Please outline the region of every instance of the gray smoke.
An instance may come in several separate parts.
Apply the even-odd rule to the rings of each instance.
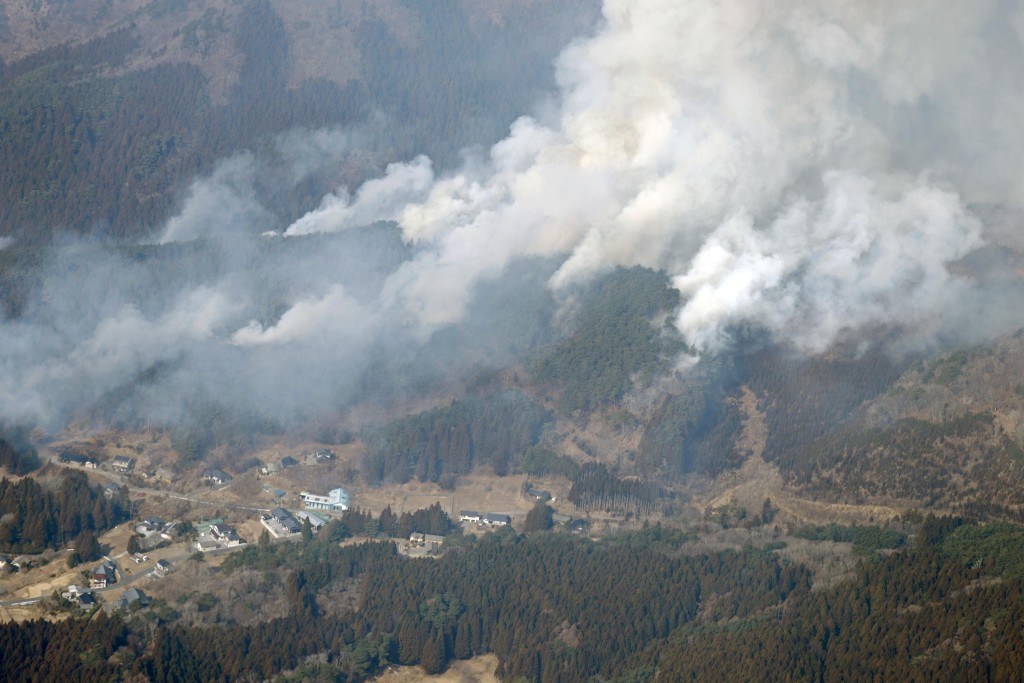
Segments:
[[[332,193],[291,225],[283,226],[266,198],[266,166],[252,154],[238,154],[195,183],[155,244],[125,250],[80,243],[60,250],[46,269],[45,287],[22,317],[0,324],[0,415],[57,426],[82,406],[111,401],[131,386],[133,415],[174,421],[195,395],[287,419],[329,412],[357,393],[358,380],[383,352],[412,367],[429,361],[431,338],[487,308],[474,301],[515,265],[534,259],[555,294],[621,264],[666,269],[685,300],[675,319],[684,337],[702,351],[724,347],[736,327],[760,327],[776,340],[811,354],[885,330],[904,348],[979,337],[1020,325],[1020,274],[1011,258],[995,278],[983,273],[996,254],[1020,247],[1024,102],[1024,11],[1016,2],[932,0],[909,2],[605,0],[603,25],[594,36],[568,46],[557,62],[559,96],[537,115],[520,117],[506,137],[484,153],[467,153],[460,171],[439,173],[425,156],[390,165],[380,177]],[[290,184],[359,152],[359,133],[295,131],[281,138],[274,182]],[[500,329],[477,318],[467,330]]]
[[[773,3],[607,0],[604,26],[596,36],[568,47],[558,62],[561,99],[549,121],[523,117],[483,161],[424,185],[425,162],[394,166],[365,196],[330,201],[289,228],[286,234],[339,230],[368,219],[366,208],[380,207],[377,217],[398,219],[407,240],[423,248],[388,281],[385,300],[405,309],[428,332],[460,318],[476,282],[524,255],[567,254],[551,285],[556,289],[620,264],[666,268],[687,301],[678,316],[678,328],[697,348],[720,348],[735,325],[755,325],[801,350],[819,353],[839,339],[898,324],[907,344],[926,344],[955,332],[942,321],[980,283],[950,267],[986,243],[1018,244],[984,225],[971,207],[980,203],[1020,209],[1022,82],[1021,7],[1007,2],[831,3],[800,0]],[[987,316],[995,326],[1020,324],[1014,316]]]

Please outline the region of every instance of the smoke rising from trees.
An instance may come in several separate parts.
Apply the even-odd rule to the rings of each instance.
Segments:
[[[802,352],[820,353],[838,341],[867,339],[881,329],[895,333],[901,349],[971,339],[1021,324],[1011,303],[1019,293],[1019,277],[994,280],[978,266],[993,249],[1020,248],[1021,176],[1015,170],[1024,151],[1018,128],[1024,112],[1024,11],[1011,3],[934,0],[904,5],[871,1],[841,4],[802,0],[771,3],[605,0],[603,22],[595,34],[568,45],[557,61],[558,97],[513,123],[508,136],[485,151],[468,150],[458,171],[438,171],[424,155],[388,166],[384,174],[353,189],[340,188],[290,225],[278,225],[264,192],[268,182],[298,183],[312,170],[358,152],[358,135],[320,131],[282,135],[274,169],[252,154],[236,155],[196,182],[154,245],[126,251],[89,243],[69,245],[51,258],[40,297],[21,318],[0,324],[0,412],[6,419],[58,424],[80,406],[109,401],[133,385],[132,413],[173,420],[196,394],[288,419],[323,411],[358,393],[357,382],[371,360],[384,352],[416,366],[432,336],[464,321],[483,285],[499,283],[512,264],[528,259],[555,265],[542,275],[555,296],[615,266],[641,265],[666,270],[684,298],[675,323],[687,341],[701,351],[726,348],[737,328],[757,328]],[[149,249],[165,249],[156,273]],[[399,229],[367,226],[392,220]],[[995,206],[1004,218],[989,224]]]

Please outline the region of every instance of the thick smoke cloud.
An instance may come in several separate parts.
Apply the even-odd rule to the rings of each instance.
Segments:
[[[376,179],[332,193],[291,225],[282,225],[266,187],[297,184],[316,170],[343,163],[374,135],[295,131],[281,138],[274,170],[251,154],[238,154],[192,185],[180,210],[140,253],[87,244],[62,248],[47,267],[44,290],[19,319],[0,324],[0,415],[56,427],[79,407],[107,401],[132,385],[131,412],[160,420],[178,420],[197,395],[287,420],[328,412],[357,389],[370,363],[384,353],[415,366],[435,333],[485,309],[476,299],[514,265],[535,257],[555,293],[622,264],[666,269],[685,298],[675,320],[686,339],[702,351],[724,348],[737,328],[757,328],[801,351],[813,353],[884,330],[906,348],[1019,326],[1020,273],[1003,264],[997,283],[983,273],[995,253],[1022,246],[1017,218],[1024,214],[1020,121],[1024,120],[1024,10],[1008,2],[886,2],[605,0],[603,24],[596,34],[567,47],[557,62],[559,94],[534,116],[519,118],[505,138],[486,151],[466,152],[459,172],[438,172],[425,156],[392,164]],[[467,330],[501,329],[476,319]],[[149,262],[146,249],[160,249],[160,258]]]
[[[385,293],[429,331],[459,318],[476,283],[522,255],[568,253],[552,284],[555,289],[614,266],[639,264],[668,270],[687,301],[678,317],[679,328],[698,348],[720,348],[735,325],[755,325],[803,351],[821,352],[838,339],[892,323],[903,327],[907,343],[927,343],[943,332],[941,314],[957,305],[975,284],[950,266],[993,238],[976,216],[975,202],[1019,208],[1022,95],[1021,9],[1004,2],[832,3],[801,0],[774,3],[608,0],[604,8],[606,23],[599,33],[566,49],[558,64],[562,99],[550,121],[522,118],[484,160],[436,181],[421,199],[423,160],[391,168],[383,180],[344,208],[365,221],[364,204],[387,207],[376,216],[398,219],[406,239],[424,248],[390,280]],[[286,234],[339,229],[355,224],[330,201],[289,228]],[[395,185],[388,202],[379,190]],[[417,174],[416,188],[402,178]]]

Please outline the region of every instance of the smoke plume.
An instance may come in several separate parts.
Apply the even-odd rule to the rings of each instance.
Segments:
[[[485,151],[467,151],[458,171],[438,171],[426,156],[392,163],[381,176],[352,189],[340,188],[288,226],[266,201],[266,167],[250,153],[225,160],[210,176],[198,179],[158,240],[165,264],[154,269],[143,245],[137,253],[86,244],[61,249],[47,268],[43,292],[20,318],[0,325],[0,410],[6,418],[57,424],[78,406],[111,399],[124,386],[139,382],[133,411],[169,420],[196,393],[287,418],[326,411],[357,391],[357,380],[382,350],[419,365],[431,336],[487,308],[473,302],[517,262],[554,263],[543,275],[554,294],[617,266],[641,265],[666,270],[684,297],[675,322],[686,340],[702,351],[724,348],[737,328],[757,328],[800,351],[813,353],[887,329],[905,346],[929,345],[1019,326],[1019,275],[993,283],[970,260],[985,250],[1018,248],[1022,193],[1020,121],[1024,120],[1024,8],[997,0],[888,2],[606,0],[599,31],[566,47],[557,63],[558,95],[512,125],[508,136]],[[321,131],[284,135],[274,182],[297,184],[311,172],[357,151],[359,136]],[[473,330],[498,329],[475,319]]]
[[[368,220],[367,206],[381,207],[376,218],[397,218],[407,240],[423,248],[388,280],[386,301],[403,308],[428,331],[459,319],[476,282],[526,254],[566,254],[550,284],[556,289],[620,264],[666,268],[687,300],[678,317],[678,327],[697,348],[719,348],[735,325],[755,325],[801,350],[818,353],[840,338],[885,325],[899,325],[911,342],[927,343],[943,332],[942,312],[957,308],[967,290],[979,285],[950,267],[992,238],[971,207],[980,203],[1019,208],[1022,176],[1013,169],[1021,155],[1021,9],[1004,2],[830,3],[800,0],[768,4],[607,0],[604,26],[595,36],[567,48],[557,63],[562,96],[549,121],[523,117],[485,159],[424,187],[425,162],[397,165],[339,212],[333,199],[286,230],[288,235],[343,228]]]

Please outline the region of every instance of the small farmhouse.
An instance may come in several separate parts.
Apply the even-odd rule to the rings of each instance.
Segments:
[[[131,587],[126,590],[118,601],[117,606],[119,609],[128,610],[136,603],[140,606],[145,606],[149,601],[147,597],[142,590]]]
[[[289,511],[284,508],[275,508],[267,515],[261,515],[260,521],[276,540],[283,537],[290,536],[302,530],[302,526]]]
[[[477,523],[481,521],[481,515],[479,512],[467,510],[460,510],[460,521],[468,522]]]
[[[326,520],[318,516],[307,511],[296,511],[295,516],[300,523],[308,519],[311,527],[313,531],[318,531],[326,522]]]
[[[528,488],[526,492],[529,497],[539,500],[546,501],[550,501],[552,498],[551,494],[548,491],[530,487],[532,488]]]
[[[505,526],[511,524],[511,518],[508,514],[489,513],[485,513],[481,519],[482,522],[490,526]]]
[[[217,469],[207,469],[203,475],[203,480],[211,483],[215,485],[222,485],[231,481],[232,477],[224,471]]]
[[[63,464],[67,464],[84,465],[86,457],[70,451],[64,450],[59,457],[59,462]]]
[[[135,465],[135,459],[129,456],[117,455],[110,461],[111,468],[119,472],[126,473],[131,471]]]
[[[163,529],[166,523],[163,519],[157,516],[148,516],[141,521],[147,528],[150,531],[158,531]]]

